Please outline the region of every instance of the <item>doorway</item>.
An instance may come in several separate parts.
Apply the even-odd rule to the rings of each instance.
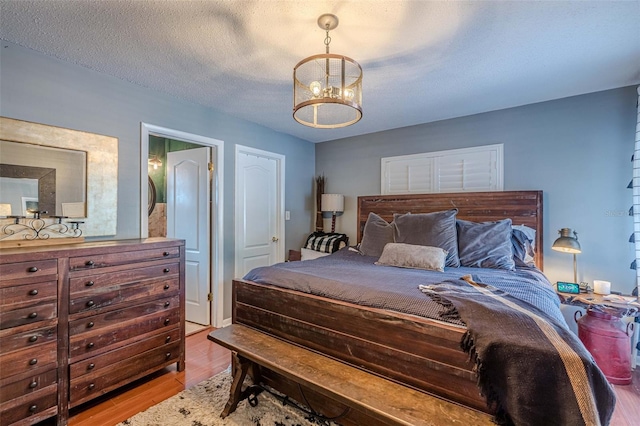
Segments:
[[[242,277],[251,269],[284,261],[284,181],[285,159],[283,155],[244,146],[236,145],[235,180],[235,239],[236,243],[235,258],[235,276]]]
[[[218,327],[223,325],[223,190],[223,147],[223,141],[142,123],[141,130],[141,237],[163,236],[185,239],[186,263],[185,273],[186,313],[187,321]]]

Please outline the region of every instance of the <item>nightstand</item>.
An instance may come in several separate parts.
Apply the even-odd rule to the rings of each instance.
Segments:
[[[301,251],[295,250],[289,250],[289,253],[287,261],[300,261],[301,259]]]

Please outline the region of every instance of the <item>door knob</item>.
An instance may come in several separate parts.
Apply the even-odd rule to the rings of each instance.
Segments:
[[[274,236],[272,238],[272,242],[276,242],[280,239],[278,237]]]

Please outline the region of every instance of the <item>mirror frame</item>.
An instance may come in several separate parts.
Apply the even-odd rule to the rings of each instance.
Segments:
[[[13,119],[0,116],[0,139],[11,141],[58,148],[64,148],[87,152],[87,185],[86,208],[87,216],[81,226],[84,237],[117,235],[117,197],[118,175],[118,138]]]

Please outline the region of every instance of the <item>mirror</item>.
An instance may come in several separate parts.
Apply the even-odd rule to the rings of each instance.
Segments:
[[[58,215],[79,218],[85,223],[81,225],[83,236],[98,236],[115,235],[117,228],[117,168],[118,142],[117,138],[18,120],[0,117],[0,186],[0,193],[4,193],[5,184],[16,184],[16,180],[22,181],[22,186],[32,188],[29,194],[13,196],[21,198],[18,212],[13,212],[15,200],[10,203],[13,215],[23,215],[23,210],[36,208],[40,211],[47,210],[49,215]],[[33,182],[37,178],[37,196],[33,195]],[[16,157],[8,157],[9,152],[18,153]],[[8,202],[0,200],[0,207],[5,206]],[[0,218],[0,224],[10,220]]]
[[[8,210],[10,215],[32,216],[26,207],[26,202],[37,203],[29,207],[38,211],[46,211],[48,215],[54,215],[81,218],[86,218],[86,152],[74,150],[53,148],[23,143],[18,143],[0,140],[0,204],[5,204],[5,215]],[[69,211],[71,206],[78,206],[77,211]]]

